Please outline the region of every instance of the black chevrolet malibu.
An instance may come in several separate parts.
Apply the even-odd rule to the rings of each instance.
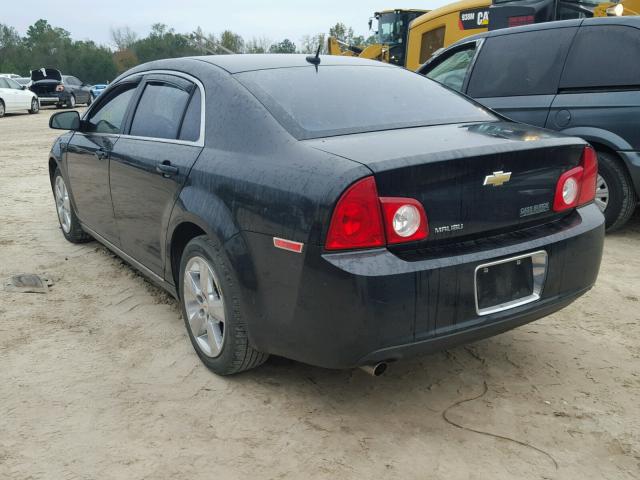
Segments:
[[[190,339],[201,360],[217,374],[230,374],[258,366],[270,353],[329,368],[372,366],[499,333],[562,309],[590,289],[597,278],[603,245],[603,216],[593,202],[597,167],[594,152],[584,141],[505,121],[482,107],[420,75],[381,63],[343,57],[310,58],[294,55],[233,55],[162,60],[138,66],[116,79],[81,118],[73,111],[53,115],[50,126],[70,131],[55,141],[48,164],[62,233],[73,243],[97,239],[179,299]]]

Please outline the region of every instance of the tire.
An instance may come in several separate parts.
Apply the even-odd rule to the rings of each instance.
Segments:
[[[88,101],[87,99],[86,106],[88,107],[92,104],[93,100],[92,96],[90,93],[88,96]]]
[[[0,118],[4,117],[6,112],[4,101],[0,100]]]
[[[76,104],[76,99],[74,95],[72,93],[65,104],[65,107],[71,109],[75,108]]]
[[[598,170],[599,175],[598,184],[596,190],[596,202],[603,212],[605,219],[605,224],[607,232],[612,232],[621,227],[626,223],[633,213],[635,209],[637,201],[631,180],[624,166],[615,155],[607,152],[598,151]]]
[[[221,245],[206,236],[200,236],[191,240],[186,246],[182,255],[180,265],[179,288],[180,301],[186,328],[193,347],[201,360],[210,370],[219,375],[230,375],[257,367],[267,360],[268,355],[255,350],[249,343],[246,319],[241,304],[235,273],[223,254]],[[204,267],[209,267],[206,281],[200,273]],[[201,295],[197,298],[198,290]],[[194,335],[194,328],[198,329]]]
[[[37,98],[33,98],[31,103],[31,107],[28,111],[29,114],[35,114],[39,113],[40,108],[38,99]]]
[[[59,168],[56,168],[54,175],[52,184],[56,209],[61,229],[65,238],[72,243],[84,243],[93,239],[87,233],[82,230],[80,223],[76,215],[72,204],[70,200],[68,190],[64,179]],[[64,191],[61,190],[60,186],[64,186]]]

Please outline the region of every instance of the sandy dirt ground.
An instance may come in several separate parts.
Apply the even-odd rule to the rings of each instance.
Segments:
[[[46,128],[51,109],[36,115],[10,115],[0,120],[0,280],[24,272],[47,275],[54,283],[48,294],[0,293],[0,479],[189,479],[198,478],[321,479],[640,479],[640,214],[623,231],[608,236],[598,285],[587,295],[560,313],[496,337],[430,356],[393,364],[386,375],[376,379],[360,371],[325,370],[275,358],[259,369],[230,378],[217,377],[201,365],[188,340],[176,303],[95,241],[78,247],[65,241],[59,229],[47,173],[47,153],[57,133]]]

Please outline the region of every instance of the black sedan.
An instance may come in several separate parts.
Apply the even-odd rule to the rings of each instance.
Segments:
[[[192,345],[203,362],[217,374],[231,374],[254,367],[273,354],[328,368],[372,367],[379,373],[387,362],[499,333],[562,309],[591,288],[596,280],[603,248],[603,216],[593,201],[597,167],[595,153],[583,140],[511,123],[422,76],[377,62],[341,57],[307,58],[295,55],[234,55],[164,60],[135,67],[113,82],[81,119],[76,112],[60,112],[51,118],[51,127],[70,130],[55,142],[49,158],[50,176],[62,232],[71,243],[97,239],[179,299]]]
[[[52,68],[42,68],[31,71],[31,81],[30,90],[37,94],[41,105],[55,105],[59,108],[61,107],[74,108],[76,104],[83,103],[89,106],[93,100],[91,93],[91,86],[83,82],[74,76],[66,75],[62,75],[59,70]]]

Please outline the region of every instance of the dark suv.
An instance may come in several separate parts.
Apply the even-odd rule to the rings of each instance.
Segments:
[[[628,220],[636,206],[640,189],[640,17],[617,17],[573,20],[532,25],[494,31],[464,39],[431,58],[418,71],[430,78],[468,95],[484,105],[514,120],[559,131],[586,139],[597,149],[599,163],[599,174],[596,201],[605,214],[607,228],[611,230],[620,227]]]

